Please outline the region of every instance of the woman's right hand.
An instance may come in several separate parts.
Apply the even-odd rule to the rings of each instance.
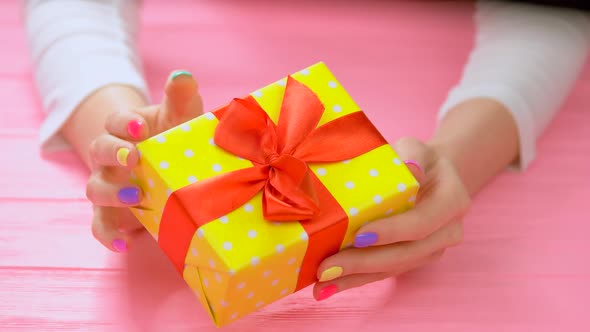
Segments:
[[[128,208],[140,204],[143,198],[142,190],[130,182],[131,171],[137,164],[139,157],[135,144],[196,117],[202,114],[203,107],[196,82],[190,73],[183,71],[175,71],[170,76],[166,84],[166,95],[162,104],[114,113],[108,118],[105,125],[106,133],[96,139],[91,143],[89,151],[92,164],[92,172],[87,185],[87,197],[93,203],[94,211],[92,230],[93,236],[106,247],[117,252],[127,252],[132,233],[144,229]]]

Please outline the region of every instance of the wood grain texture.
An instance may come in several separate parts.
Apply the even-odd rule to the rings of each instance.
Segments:
[[[587,68],[561,111],[539,141],[538,158],[526,174],[504,172],[477,197],[466,221],[465,244],[449,251],[442,261],[396,280],[387,280],[340,294],[322,303],[315,302],[309,288],[271,305],[222,330],[235,332],[336,331],[525,331],[590,331],[590,241],[590,213],[588,209],[590,150],[589,112],[590,72]],[[141,50],[148,79],[156,102],[162,97],[161,87],[171,69],[186,68],[197,76],[207,109],[214,107],[316,61],[325,61],[389,141],[408,134],[426,139],[433,130],[436,112],[452,84],[458,79],[473,41],[472,8],[432,2],[343,1],[308,1],[290,2],[251,1],[144,1]],[[5,46],[0,54],[0,313],[0,331],[216,331],[207,316],[151,238],[140,234],[128,256],[116,255],[103,249],[90,235],[91,209],[83,194],[87,173],[74,155],[66,152],[43,157],[36,140],[43,113],[35,93],[17,1],[0,2],[0,41]]]

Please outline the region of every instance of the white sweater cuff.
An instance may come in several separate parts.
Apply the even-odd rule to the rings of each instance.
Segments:
[[[515,164],[510,167],[517,170],[525,170],[535,158],[536,150],[536,138],[533,117],[524,99],[507,87],[496,85],[480,85],[453,89],[450,93],[446,101],[443,105],[438,115],[438,121],[442,120],[451,109],[466,100],[477,98],[487,98],[495,100],[501,103],[511,114],[515,122],[517,128],[519,140],[519,157]]]
[[[40,129],[40,137],[41,147],[44,152],[52,152],[71,148],[67,141],[58,133],[61,128],[80,104],[93,93],[99,89],[108,85],[124,85],[134,88],[148,100],[149,96],[148,89],[141,73],[124,58],[116,55],[98,54],[92,54],[79,59],[78,67],[75,71],[83,75],[79,77],[73,77],[63,81],[62,85],[53,91],[54,96],[45,96],[50,105],[46,105],[48,113]]]
[[[99,1],[87,0],[26,0],[25,5],[25,22],[36,83],[46,116],[40,131],[41,146],[44,153],[70,147],[59,133],[63,125],[82,102],[98,89],[110,85],[126,85],[134,88],[148,100],[148,89],[141,70],[141,63],[136,47],[136,35],[140,2],[136,0],[103,0]]]
[[[513,116],[519,135],[519,161],[514,165],[517,169],[525,170],[535,158],[536,141],[557,112],[569,94],[585,62],[590,44],[590,21],[585,13],[576,11],[499,1],[479,1],[475,17],[476,29],[476,44],[469,57],[460,81],[449,94],[439,113],[439,120],[445,116],[449,110],[462,102],[476,98],[490,98],[504,105]]]

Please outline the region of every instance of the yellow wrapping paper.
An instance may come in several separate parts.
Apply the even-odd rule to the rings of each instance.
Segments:
[[[295,289],[302,261],[307,249],[308,236],[299,222],[277,223],[264,220],[260,193],[245,205],[218,219],[201,226],[194,235],[186,256],[183,277],[199,299],[217,326],[222,326],[292,293]],[[218,120],[212,113],[208,113],[138,144],[141,158],[134,172],[134,180],[144,191],[145,199],[141,207],[131,210],[153,237],[157,240],[162,212],[170,193],[195,182],[220,174],[252,166],[251,162],[230,154],[215,145],[213,139]],[[340,204],[349,217],[348,229],[341,248],[351,247],[356,231],[365,223],[393,214],[402,212],[412,207],[419,187],[418,183],[390,146],[384,145],[356,158],[342,162],[325,164],[309,164],[310,168]],[[314,91],[326,108],[319,125],[360,110],[358,106],[322,62],[290,75]],[[251,94],[276,124],[287,79],[283,78],[256,91]]]

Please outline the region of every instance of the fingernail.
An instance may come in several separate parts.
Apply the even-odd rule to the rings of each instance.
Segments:
[[[119,201],[125,204],[135,204],[139,203],[139,189],[134,187],[127,187],[119,190],[118,195]]]
[[[121,252],[126,252],[127,250],[127,245],[125,240],[120,239],[116,239],[112,241],[112,246],[116,251]]]
[[[129,153],[130,152],[128,148],[119,148],[117,151],[116,157],[119,164],[123,166],[127,166],[127,160]]]
[[[419,163],[413,160],[406,160],[403,162],[407,165],[412,165],[416,167],[422,172],[423,172],[423,170],[421,166],[420,167]]]
[[[329,285],[319,291],[318,297],[318,301],[321,301],[327,299],[337,293],[337,289],[336,285]]]
[[[143,123],[142,121],[138,120],[130,120],[128,124],[127,129],[130,136],[136,139],[137,139],[141,138]]]
[[[171,75],[171,79],[174,80],[179,77],[184,76],[188,77],[192,77],[192,75],[190,72],[183,70],[175,70]]]
[[[343,272],[343,271],[342,267],[337,266],[333,266],[323,271],[320,277],[319,281],[322,282],[329,281],[337,278],[341,276]]]
[[[366,247],[372,245],[377,242],[378,238],[377,234],[375,233],[370,232],[368,233],[363,233],[356,235],[354,242],[355,247],[359,248]]]

